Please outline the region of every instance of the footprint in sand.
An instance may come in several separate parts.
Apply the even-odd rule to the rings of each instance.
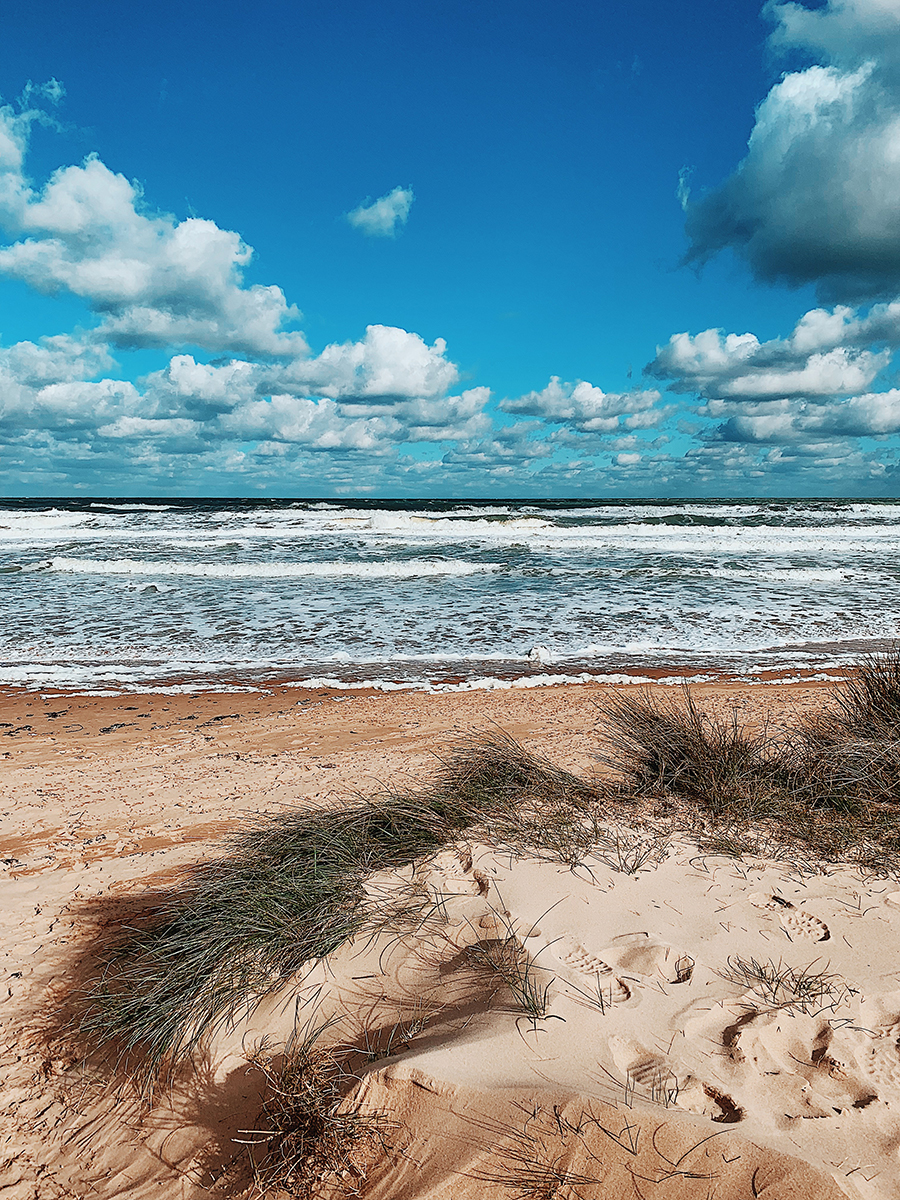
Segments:
[[[788,1010],[753,1014],[751,1021],[745,1023],[738,1032],[740,1047],[745,1059],[763,1074],[803,1075],[808,1078],[818,1077],[821,1073],[820,1065],[827,1051],[832,1035],[831,1026],[825,1018]]]
[[[605,1000],[608,997],[610,1003],[621,1003],[629,999],[631,994],[626,984],[614,974],[611,967],[603,960],[591,954],[579,943],[573,939],[567,937],[560,943],[554,945],[554,951],[560,962],[582,975],[596,980]]]
[[[608,1043],[616,1066],[625,1076],[630,1085],[640,1087],[653,1093],[674,1092],[677,1088],[677,1079],[664,1058],[649,1051],[638,1043],[629,1039],[613,1036]]]
[[[704,1116],[717,1123],[735,1123],[741,1121],[744,1116],[743,1110],[730,1096],[711,1085],[707,1084],[692,1076],[688,1076],[682,1083],[677,1094],[677,1106],[697,1115]]]
[[[471,851],[466,847],[442,851],[417,868],[415,878],[426,886],[431,893],[437,896],[477,894],[484,896],[489,892],[490,881],[481,871],[474,869]]]
[[[829,940],[830,932],[826,924],[818,918],[780,896],[773,894],[754,893],[747,898],[756,908],[764,908],[778,913],[781,924],[790,937],[802,938],[817,942]]]
[[[867,1077],[880,1086],[900,1090],[900,1044],[894,1036],[871,1039],[857,1049],[855,1056],[861,1068]]]
[[[859,1022],[863,1029],[870,1030],[878,1036],[892,1036],[896,1038],[900,1033],[900,989],[889,992],[869,994],[861,1000]]]
[[[649,934],[641,932],[621,935],[613,939],[612,943],[601,952],[614,968],[624,973],[658,977],[668,983],[679,984],[689,982],[693,975],[694,961],[690,955],[681,952],[666,944],[652,940]]]

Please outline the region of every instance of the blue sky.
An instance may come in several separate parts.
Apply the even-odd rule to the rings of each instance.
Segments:
[[[893,356],[900,342],[900,13],[896,0],[674,5],[655,0],[590,3],[283,3],[127,6],[33,2],[7,6],[0,66],[0,486],[5,495],[103,494],[516,496],[897,495],[900,406]]]

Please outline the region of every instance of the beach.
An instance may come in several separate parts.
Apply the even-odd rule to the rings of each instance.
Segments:
[[[513,1161],[538,1161],[537,1144],[592,1196],[633,1195],[896,1196],[900,1190],[900,1054],[900,951],[897,882],[837,864],[817,873],[794,861],[728,857],[674,842],[631,872],[600,854],[578,869],[465,843],[431,859],[416,878],[447,918],[419,937],[353,942],[289,980],[250,1011],[215,1031],[200,1062],[148,1108],[122,1082],[102,1085],[62,1050],[61,1021],[96,929],[128,921],[149,889],[164,887],[184,867],[221,855],[225,838],[249,815],[297,806],[347,805],[361,794],[420,786],[461,736],[505,731],[530,750],[583,777],[597,770],[599,705],[612,689],[593,685],[440,693],[274,688],[266,692],[90,695],[8,689],[2,697],[3,1043],[7,1048],[2,1134],[3,1194],[10,1197],[250,1195],[241,1169],[267,1092],[260,1045],[271,1055],[289,1039],[306,1002],[325,1015],[342,1013],[342,1037],[389,1038],[366,1057],[354,1097],[363,1112],[391,1112],[398,1126],[351,1180],[360,1195],[442,1199],[517,1194],[496,1177]],[[724,714],[734,707],[748,725],[787,722],[823,703],[831,684],[695,684],[694,697],[706,712]],[[472,976],[472,945],[499,946],[511,938],[524,949],[544,992],[544,1013],[530,1017]],[[827,977],[810,1004],[768,1002],[732,974],[735,960],[769,962]],[[339,1179],[321,1194],[350,1194]]]
[[[890,652],[898,631],[895,501],[512,502],[85,500],[6,502],[0,520],[0,836],[4,1076],[0,1166],[3,1198],[296,1195],[459,1200],[535,1197],[849,1197],[877,1200],[900,1195],[900,894],[890,842],[896,787],[870,710],[832,745],[842,782],[818,750],[774,784],[767,742],[791,729],[783,762],[793,762],[803,719],[829,705],[863,654]],[[617,791],[609,713],[684,711],[688,684],[700,725],[649,724],[651,775]],[[700,756],[699,792],[654,775],[669,752]],[[738,787],[727,775],[739,763],[757,763]],[[875,750],[857,766],[858,738]],[[735,729],[750,749],[731,754]]]

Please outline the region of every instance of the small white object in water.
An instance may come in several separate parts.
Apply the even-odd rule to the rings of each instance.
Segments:
[[[528,656],[529,660],[542,664],[550,663],[552,656],[550,651],[546,646],[540,645],[535,645],[529,652]]]

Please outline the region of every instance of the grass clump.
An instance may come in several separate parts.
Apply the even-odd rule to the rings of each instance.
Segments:
[[[658,864],[667,858],[670,848],[666,839],[658,835],[644,836],[626,827],[597,828],[593,846],[593,854],[602,863],[615,871],[629,875],[637,875],[645,866]]]
[[[814,963],[805,968],[796,968],[771,960],[760,962],[751,957],[734,956],[727,960],[727,969],[720,973],[721,978],[757,996],[768,1006],[780,1008],[796,1008],[805,1014],[811,1009],[835,1008],[841,1002],[849,1000],[857,993],[832,973],[813,970]]]
[[[699,710],[687,684],[682,687],[682,704],[657,700],[646,690],[616,695],[600,709],[610,727],[606,739],[612,751],[598,756],[601,762],[614,767],[627,781],[633,791],[641,795],[674,793],[691,800],[701,800],[714,809],[723,809],[756,788],[769,771],[765,753],[770,743],[765,735],[750,735],[741,725],[735,710],[725,719],[711,717]]]
[[[557,1105],[549,1111],[537,1105],[526,1117],[521,1129],[499,1127],[495,1146],[503,1163],[498,1169],[473,1171],[470,1177],[478,1181],[505,1188],[522,1200],[586,1200],[583,1189],[601,1187],[608,1174],[608,1166],[583,1136],[589,1123],[598,1123],[586,1111],[576,1120],[570,1120]],[[583,1169],[576,1170],[572,1160],[576,1158],[583,1160]]]
[[[830,702],[823,710],[808,717],[789,741],[791,752],[790,771],[792,786],[812,804],[854,811],[863,803],[874,802],[890,805],[900,805],[900,651],[888,654],[867,656],[833,694]]]
[[[681,702],[657,700],[647,691],[615,696],[599,708],[607,723],[606,748],[597,758],[618,773],[618,784],[611,792],[646,801],[662,801],[674,815],[669,823],[697,838],[703,848],[724,854],[797,852],[809,862],[849,860],[872,872],[887,873],[900,865],[900,651],[868,657],[835,689],[826,708],[771,736],[768,729],[747,730],[735,709],[725,718],[702,712],[685,684]]]
[[[273,1059],[262,1046],[249,1060],[266,1078],[266,1098],[255,1130],[243,1131],[243,1143],[248,1146],[254,1185],[260,1195],[283,1193],[305,1200],[313,1200],[325,1182],[337,1186],[344,1195],[357,1195],[366,1178],[367,1164],[391,1151],[390,1137],[396,1126],[382,1113],[364,1113],[347,1105],[344,1100],[360,1078],[351,1068],[352,1050],[317,1048],[314,1035],[296,1048],[288,1047],[283,1055]]]
[[[224,856],[193,868],[107,951],[103,972],[88,989],[80,1033],[92,1047],[113,1047],[125,1061],[153,1074],[186,1058],[209,1030],[236,1017],[310,961],[320,959],[363,930],[420,916],[427,900],[408,891],[379,901],[366,892],[365,882],[376,873],[407,867],[478,829],[519,848],[539,844],[549,822],[560,837],[566,807],[593,794],[590,785],[532,755],[503,734],[461,742],[442,762],[428,789],[412,794],[385,793],[338,809],[290,810],[245,821]]]

